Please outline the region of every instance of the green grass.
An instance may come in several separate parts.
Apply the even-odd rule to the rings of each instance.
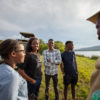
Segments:
[[[79,75],[79,79],[77,84],[76,87],[76,99],[79,100],[86,100],[87,96],[88,96],[89,88],[89,83],[90,77],[95,68],[94,65],[95,67],[95,62],[97,61],[86,57],[77,56],[77,63]],[[62,73],[60,69],[60,68],[59,66],[58,79],[58,85],[60,100],[63,100],[64,96],[63,98],[63,88],[64,90],[63,81],[63,77]],[[43,78],[42,81],[39,94],[39,100],[45,100],[45,79],[43,69],[44,71],[44,66],[42,65]],[[50,83],[49,96],[49,100],[54,100],[54,96],[55,97],[53,86],[52,81],[52,79]],[[68,100],[72,100],[70,85],[69,84],[68,93]]]

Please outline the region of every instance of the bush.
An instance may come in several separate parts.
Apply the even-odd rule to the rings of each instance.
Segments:
[[[98,56],[94,55],[90,58],[96,60],[100,57]]]

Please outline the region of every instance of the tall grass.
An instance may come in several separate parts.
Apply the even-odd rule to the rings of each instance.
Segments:
[[[94,68],[96,60],[94,59],[92,59],[85,57],[78,56],[76,57],[77,61],[78,70],[79,78],[78,82],[76,86],[76,99],[79,100],[86,100],[86,99],[88,95],[89,90],[90,86],[89,88],[89,83],[90,77],[95,68],[95,66]],[[63,82],[63,77],[62,73],[60,69],[60,67],[57,68],[59,69],[58,76],[58,85],[60,100],[63,100],[64,96],[63,97],[64,92],[63,94],[64,87]],[[44,71],[43,73],[44,67],[42,63],[42,68],[43,76],[41,85],[39,95],[39,100],[45,100],[45,82]],[[49,95],[49,100],[55,100],[55,95],[53,87],[53,83],[51,79],[50,82],[51,80],[50,84]],[[72,100],[70,85],[69,84],[68,93],[68,100]]]

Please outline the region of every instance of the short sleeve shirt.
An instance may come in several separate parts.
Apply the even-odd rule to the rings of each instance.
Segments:
[[[33,54],[27,53],[25,59],[24,64],[21,64],[19,67],[25,71],[26,73],[27,74],[31,77],[37,79],[42,77],[41,66],[40,56],[38,53],[37,55]]]
[[[64,64],[64,71],[65,73],[70,75],[71,74],[76,73],[76,69],[75,58],[75,53],[73,51],[69,52],[64,51],[61,55],[63,64]]]

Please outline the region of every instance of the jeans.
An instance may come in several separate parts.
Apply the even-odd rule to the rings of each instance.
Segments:
[[[40,86],[42,78],[38,78],[40,79],[36,79],[36,83],[34,84],[33,84],[29,82],[28,83],[28,92],[29,96],[33,95],[31,96],[37,98],[38,96]],[[34,100],[35,100],[35,99],[34,98]]]
[[[52,78],[53,79],[53,83],[55,94],[55,100],[59,100],[59,95],[58,90],[57,86],[58,88],[58,75],[57,74],[55,75],[46,75],[45,73],[45,85],[46,83],[45,96],[46,100],[48,100],[49,96],[49,89],[50,79]]]

